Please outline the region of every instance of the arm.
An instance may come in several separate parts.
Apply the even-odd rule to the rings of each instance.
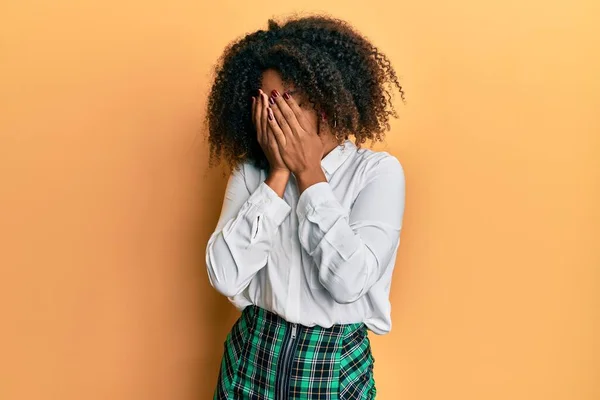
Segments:
[[[242,166],[231,174],[228,182],[221,214],[214,233],[210,236],[206,250],[206,263],[210,283],[218,291],[228,297],[233,297],[243,291],[248,285],[257,272],[265,266],[273,237],[278,228],[289,213],[291,208],[278,194],[276,190],[282,194],[287,178],[280,176],[271,176],[252,193],[247,190]]]
[[[404,210],[405,192],[405,181],[402,167],[396,158],[390,156],[379,163],[370,174],[372,178],[360,192],[349,214],[336,198],[328,182],[318,182],[302,191],[296,211],[299,218],[299,236],[302,246],[313,258],[319,270],[319,280],[338,303],[351,303],[362,297],[379,280],[395,251],[398,244]]]

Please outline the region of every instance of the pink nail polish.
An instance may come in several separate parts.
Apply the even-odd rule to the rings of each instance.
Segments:
[[[284,99],[288,100],[290,99],[290,95],[286,92],[284,92],[283,97]]]
[[[275,103],[274,99],[271,97],[269,99],[269,103],[272,105],[276,104]]]
[[[279,94],[277,90],[273,90],[272,93],[271,92],[273,98],[279,97],[278,96]]]

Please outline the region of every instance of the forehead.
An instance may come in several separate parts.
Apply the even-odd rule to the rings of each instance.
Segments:
[[[263,72],[261,82],[261,88],[266,94],[270,94],[273,90],[277,90],[281,93],[287,91],[293,94],[296,92],[295,86],[291,83],[283,81],[280,73],[273,69],[268,69]]]

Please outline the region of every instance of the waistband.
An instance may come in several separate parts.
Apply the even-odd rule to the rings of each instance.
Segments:
[[[299,324],[291,323],[287,321],[282,317],[277,314],[260,307],[253,305],[245,307],[242,313],[242,318],[249,322],[253,320],[257,321],[261,325],[268,324],[288,328],[294,326],[303,331],[312,334],[332,335],[337,336],[344,336],[359,331],[367,332],[367,326],[363,323],[341,324],[337,324],[327,328],[316,325],[311,327]]]

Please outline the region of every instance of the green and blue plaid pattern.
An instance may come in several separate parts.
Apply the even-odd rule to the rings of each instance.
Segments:
[[[296,338],[292,340],[290,332],[292,325],[277,315],[255,306],[250,306],[245,309],[227,337],[214,400],[294,400],[304,399],[327,400],[359,400],[374,399],[376,392],[373,377],[373,359],[365,325],[361,323],[345,325],[336,325],[330,328],[297,326]],[[290,361],[286,369],[283,365],[283,361]]]

